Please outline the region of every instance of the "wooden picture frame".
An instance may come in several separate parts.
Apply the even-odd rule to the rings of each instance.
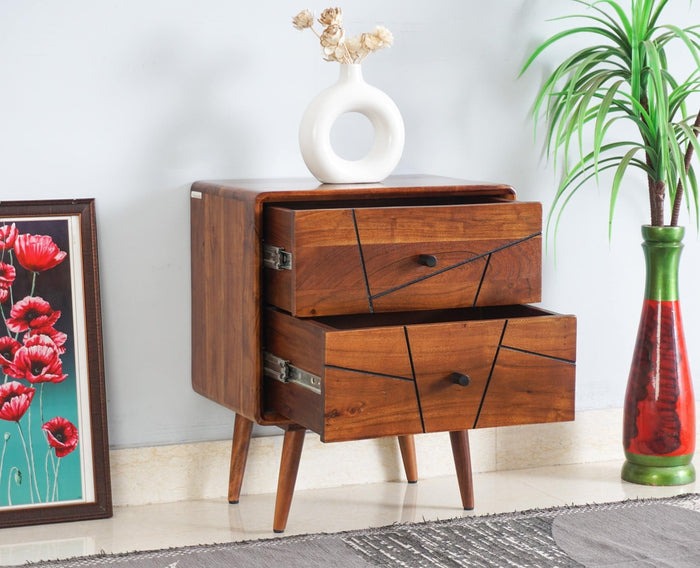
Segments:
[[[33,201],[0,201],[0,528],[4,527],[103,518],[112,515],[100,303],[95,208],[94,198],[69,200]]]

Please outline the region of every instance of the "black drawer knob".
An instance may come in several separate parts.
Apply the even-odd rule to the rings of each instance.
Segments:
[[[418,262],[422,265],[429,267],[434,267],[437,265],[438,261],[437,257],[433,255],[425,254],[421,254],[418,258]]]
[[[465,374],[455,372],[450,375],[450,379],[453,383],[465,387],[467,386],[472,382],[469,376]]]

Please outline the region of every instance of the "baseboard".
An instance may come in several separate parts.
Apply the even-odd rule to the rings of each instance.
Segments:
[[[480,472],[621,459],[622,409],[579,411],[574,422],[487,429],[470,431],[470,440],[473,472]],[[143,448],[117,449],[110,453],[114,505],[121,506],[189,500],[226,499],[230,454],[230,440]],[[395,438],[328,444],[321,443],[317,435],[307,432],[296,488],[299,490],[404,479],[398,445]],[[282,436],[253,437],[242,490],[243,494],[269,493],[276,491]],[[454,474],[454,469],[448,433],[416,435],[419,477],[425,478]]]

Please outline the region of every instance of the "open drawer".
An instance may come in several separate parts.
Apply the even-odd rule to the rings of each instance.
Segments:
[[[301,204],[267,205],[264,211],[264,275],[266,299],[270,303],[300,317],[532,303],[541,300],[541,205],[535,202],[495,201],[405,206],[317,205]]]
[[[316,432],[325,442],[439,431],[451,431],[485,427],[574,420],[576,337],[576,317],[556,314],[529,306],[510,306],[297,319],[272,307],[264,310],[265,392],[264,406]]]

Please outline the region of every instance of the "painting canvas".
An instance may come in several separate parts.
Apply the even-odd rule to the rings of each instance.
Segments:
[[[99,294],[94,199],[85,200],[30,202],[0,202],[0,526],[41,523],[111,516]]]

